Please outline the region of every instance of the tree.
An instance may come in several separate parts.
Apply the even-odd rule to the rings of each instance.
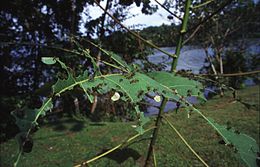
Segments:
[[[51,89],[41,85],[47,84],[54,79],[54,75],[61,67],[49,67],[39,62],[42,56],[58,56],[73,69],[75,73],[79,73],[86,69],[94,68],[89,58],[86,61],[84,57],[79,57],[67,51],[79,48],[70,40],[77,36],[81,44],[87,48],[93,53],[99,50],[87,42],[81,42],[85,40],[95,41],[95,34],[97,33],[103,38],[119,28],[111,19],[105,19],[104,15],[97,19],[93,19],[87,14],[89,18],[85,24],[86,30],[88,32],[86,37],[81,38],[83,34],[79,28],[81,21],[81,16],[84,8],[95,5],[94,0],[74,0],[68,1],[64,0],[50,1],[14,0],[16,1],[5,1],[1,3],[0,12],[1,26],[0,30],[1,42],[0,59],[1,74],[0,78],[3,82],[0,83],[1,98],[6,98],[13,97],[18,94],[19,97],[25,96],[34,100],[28,100],[33,103],[27,105],[33,107],[37,107],[41,97],[49,91],[42,91]],[[118,4],[111,0],[111,4],[107,5],[111,13],[121,21],[127,17],[127,7],[135,2],[130,0],[127,4],[123,4],[127,1],[122,1]],[[149,1],[136,1],[136,5],[144,4],[142,10],[147,13],[153,12],[154,7],[149,5]],[[14,106],[8,107],[7,102],[2,104],[1,109],[4,109],[8,116],[10,116],[10,112],[18,106]],[[16,103],[28,103],[22,98],[15,98]],[[64,76],[64,71],[59,73],[59,77]],[[8,123],[4,117],[0,117],[4,122]],[[77,64],[83,64],[83,69]],[[39,92],[36,94],[31,92]],[[96,56],[98,54],[92,54]]]

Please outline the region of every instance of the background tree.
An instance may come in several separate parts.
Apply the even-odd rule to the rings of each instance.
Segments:
[[[106,19],[102,16],[94,20],[87,11],[88,7],[95,6],[94,1],[90,0],[74,0],[68,1],[64,0],[54,1],[48,1],[16,0],[14,1],[2,1],[0,7],[0,35],[2,40],[0,46],[1,47],[0,54],[1,82],[0,86],[1,98],[1,114],[1,131],[6,132],[7,125],[12,119],[10,112],[31,100],[31,104],[26,104],[33,108],[38,106],[41,102],[41,96],[50,90],[47,85],[56,78],[51,77],[61,68],[53,67],[48,67],[40,62],[41,56],[57,56],[72,68],[77,74],[83,70],[90,69],[90,74],[92,66],[88,58],[86,62],[84,57],[79,57],[66,51],[78,49],[71,41],[72,37],[82,37],[83,33],[87,35],[82,38],[83,40],[79,39],[81,45],[89,49],[96,57],[98,49],[89,44],[86,40],[97,41],[95,38],[101,34],[100,37],[104,38],[116,30],[119,30],[119,26],[110,19]],[[143,3],[142,11],[148,15],[157,8],[150,5],[150,1],[120,1],[120,3],[111,0],[111,4],[108,7],[115,17],[121,21],[127,18],[127,10],[128,6],[134,3],[139,6]],[[82,23],[82,15],[84,8],[87,10],[86,17],[88,18],[86,23]],[[84,24],[86,33],[80,31],[80,24]],[[59,77],[65,75],[60,72]],[[64,104],[72,104],[71,100],[67,100],[71,102]],[[45,88],[41,86],[45,84]],[[37,94],[32,93],[37,91]]]

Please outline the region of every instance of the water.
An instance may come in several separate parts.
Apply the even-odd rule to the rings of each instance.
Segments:
[[[191,70],[192,73],[197,74],[198,74],[200,70],[203,66],[207,65],[209,64],[205,63],[206,55],[205,51],[203,48],[196,46],[184,46],[181,51],[180,56],[178,60],[177,66],[177,70]],[[171,67],[172,59],[166,55],[156,50],[152,55],[148,56],[148,60],[152,63],[157,64],[161,64],[165,66],[166,67],[162,70],[169,71]],[[246,53],[249,54],[260,54],[260,41],[258,38],[256,41],[252,42],[247,46]],[[153,115],[158,113],[158,108],[149,106],[147,109],[147,111],[146,115]],[[167,112],[176,108],[176,104],[173,102],[167,102],[166,106],[164,111]],[[162,49],[165,51],[174,55],[175,47],[164,47],[160,49]],[[159,107],[161,103],[157,103],[152,99],[146,98],[147,101],[155,106]],[[191,96],[188,100],[193,103],[198,103],[196,98]],[[247,79],[245,82],[246,85],[253,85],[253,83],[252,79]],[[213,56],[213,50],[209,47],[208,52],[210,56]],[[206,90],[205,92],[206,94],[211,90]]]
[[[177,66],[177,70],[191,70],[193,73],[198,74],[200,69],[205,65],[207,65],[205,62],[206,57],[205,50],[201,48],[194,46],[184,46],[182,50],[181,51],[180,56],[178,60]],[[170,58],[166,55],[158,51],[155,51],[154,54],[149,56],[148,59],[151,63],[157,64],[161,64],[166,66],[167,67],[163,70],[169,71],[171,67],[172,59],[173,58]],[[164,47],[160,49],[162,49],[167,52],[173,54],[174,54],[175,48],[176,47]],[[211,54],[213,53],[212,49],[208,49],[209,54]]]
[[[206,57],[205,50],[201,48],[194,46],[184,46],[181,51],[180,56],[178,60],[177,66],[177,70],[191,70],[192,73],[198,74],[200,69],[205,65],[207,65],[205,62]],[[166,67],[162,70],[168,71],[170,70],[172,61],[172,58],[158,51],[154,51],[154,54],[148,56],[148,60],[152,63],[155,64],[161,64],[165,66]],[[146,101],[151,104],[157,107],[153,107],[151,106],[147,107],[147,110],[146,115],[153,115],[158,114],[159,110],[160,109],[156,108],[159,107],[161,103],[160,102],[158,103],[156,102],[152,99],[147,98]],[[171,111],[172,110],[176,108],[176,103],[172,102],[168,102],[165,107],[165,112]],[[160,49],[162,49],[167,52],[173,54],[174,54],[175,48],[176,47],[164,47]],[[197,103],[197,99],[194,97],[189,97],[187,100],[193,103]],[[207,51],[212,54],[212,52],[211,48]]]

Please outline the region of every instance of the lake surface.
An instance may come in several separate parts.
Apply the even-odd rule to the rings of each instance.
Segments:
[[[206,56],[205,51],[203,48],[196,46],[184,46],[181,51],[180,57],[179,57],[177,65],[177,70],[191,70],[194,74],[198,74],[200,70],[204,65],[208,65],[209,64],[205,63]],[[159,51],[155,50],[153,54],[149,56],[148,55],[148,60],[152,63],[157,64],[161,64],[165,66],[164,70],[169,71],[171,67],[172,60],[173,59],[168,56],[164,54]],[[252,54],[260,54],[260,39],[257,39],[254,41],[249,42],[245,52],[249,55]],[[157,114],[159,110],[155,107],[149,107],[148,106],[146,115],[152,115]],[[165,108],[165,112],[172,110],[176,108],[176,104],[173,102],[168,102]],[[175,50],[175,47],[162,47],[161,49],[169,53],[174,54]],[[160,106],[160,103],[155,102],[153,99],[148,99],[147,97],[147,102],[148,102],[156,106]],[[190,97],[189,100],[193,103],[197,103],[197,101],[195,97]],[[248,79],[246,82],[247,85],[253,85],[252,80]],[[210,47],[208,50],[209,55],[211,56],[213,55],[213,51]]]
[[[184,46],[181,51],[180,57],[179,57],[177,65],[177,70],[183,70],[181,69],[187,70],[191,70],[193,73],[198,74],[200,69],[205,65],[206,65],[205,60],[206,57],[205,50],[196,46]],[[171,67],[172,60],[173,59],[168,56],[156,50],[152,55],[148,56],[148,60],[152,63],[157,64],[161,64],[165,66],[164,71],[169,71]],[[149,106],[147,109],[146,115],[151,115],[158,114],[159,110],[155,107]],[[176,108],[176,104],[173,102],[168,102],[165,107],[165,112],[167,112]],[[175,47],[164,47],[160,49],[162,49],[165,51],[169,53],[174,54],[175,50]],[[156,102],[152,99],[147,98],[146,101],[149,103],[159,107],[161,103],[160,102]],[[197,101],[195,97],[189,97],[189,101],[192,101],[194,104]],[[211,48],[207,51],[212,54],[212,52]]]
[[[194,46],[184,46],[182,50],[181,51],[180,57],[179,57],[177,65],[177,70],[182,70],[180,69],[188,70],[192,70],[192,72],[197,74],[201,68],[205,65],[205,61],[206,55],[204,49]],[[172,60],[173,59],[168,56],[156,50],[153,55],[148,56],[148,60],[152,63],[157,64],[162,64],[166,66],[167,67],[163,70],[169,71],[171,67]],[[174,54],[175,48],[176,47],[163,47],[165,48],[160,48],[167,52],[173,54]],[[209,53],[213,53],[211,49],[208,49]]]

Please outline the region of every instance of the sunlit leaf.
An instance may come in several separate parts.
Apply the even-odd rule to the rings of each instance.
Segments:
[[[120,94],[117,92],[115,92],[113,96],[111,98],[112,101],[116,101],[120,99]]]
[[[157,95],[154,97],[154,99],[156,102],[160,102],[161,100],[161,96]]]

